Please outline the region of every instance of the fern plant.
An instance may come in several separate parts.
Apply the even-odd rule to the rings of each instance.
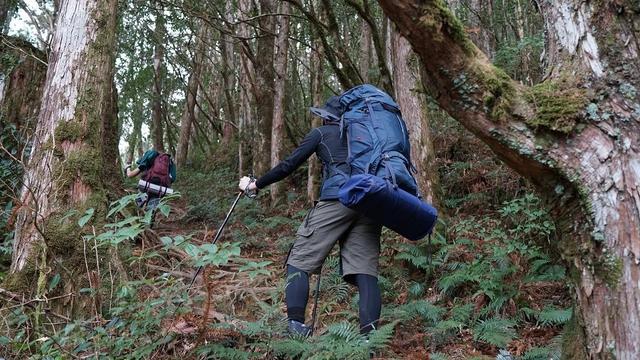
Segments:
[[[483,341],[492,345],[502,348],[506,347],[508,343],[518,336],[517,335],[514,329],[515,321],[507,319],[496,318],[485,320],[479,320],[473,329],[474,340],[479,341]]]

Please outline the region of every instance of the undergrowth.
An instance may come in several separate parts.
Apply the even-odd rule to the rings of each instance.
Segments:
[[[4,326],[0,347],[7,358],[70,358],[81,357],[138,359],[190,357],[208,359],[367,359],[372,352],[379,358],[401,358],[414,348],[429,352],[432,359],[447,359],[460,350],[470,356],[497,355],[506,350],[519,359],[557,359],[562,325],[572,316],[565,288],[566,274],[539,245],[555,239],[555,228],[536,196],[516,189],[499,190],[503,205],[488,207],[482,215],[471,215],[463,211],[439,223],[430,241],[406,242],[387,229],[383,230],[380,284],[383,296],[382,326],[367,339],[358,333],[357,291],[338,274],[339,257],[335,249],[323,266],[316,327],[313,338],[289,338],[285,332],[283,259],[293,242],[296,228],[306,212],[302,198],[293,198],[288,207],[270,208],[259,199],[241,198],[218,244],[209,244],[215,231],[193,231],[219,226],[237,194],[233,171],[225,167],[209,172],[183,170],[177,187],[186,205],[174,223],[180,228],[161,228],[176,199],[165,199],[160,207],[160,230],[148,231],[151,215],[133,211],[133,194],[112,204],[108,224],[95,238],[100,247],[129,246],[133,250],[121,253],[131,277],[118,283],[103,302],[99,317],[64,321],[46,312],[47,322],[35,322],[34,308],[19,302],[0,311]],[[202,265],[204,274],[189,291],[190,276]],[[462,207],[478,208],[475,200],[458,193]],[[313,303],[316,278],[312,276],[309,313]],[[56,277],[52,273],[48,287],[53,291]]]

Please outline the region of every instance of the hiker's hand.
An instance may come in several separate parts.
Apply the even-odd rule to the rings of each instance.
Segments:
[[[255,185],[255,180],[247,176],[243,176],[240,180],[238,185],[240,190],[247,192],[253,192],[257,190],[256,183]]]

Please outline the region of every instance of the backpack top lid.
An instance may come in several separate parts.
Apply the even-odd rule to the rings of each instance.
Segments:
[[[339,121],[342,114],[344,110],[342,105],[340,101],[340,97],[336,96],[331,96],[323,106],[319,107],[310,107],[310,112],[315,115],[323,119],[331,122],[335,122]]]
[[[362,100],[367,100],[373,102],[379,102],[391,110],[399,111],[399,105],[394,101],[392,97],[382,90],[370,84],[364,84],[353,87],[339,96],[339,101],[343,108],[344,112],[348,111],[353,107],[357,107]]]

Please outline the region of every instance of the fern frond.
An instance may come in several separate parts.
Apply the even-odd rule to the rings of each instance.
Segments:
[[[271,343],[271,347],[276,355],[283,356],[291,358],[297,358],[301,356],[306,353],[309,353],[312,348],[312,344],[306,341],[306,339],[297,339],[289,338],[291,339],[276,340]]]
[[[368,336],[369,341],[368,346],[372,349],[383,349],[388,343],[391,339],[393,335],[397,321],[381,326],[379,329],[371,331]]]
[[[517,336],[516,331],[512,328],[515,326],[515,322],[511,320],[498,318],[493,318],[491,319],[479,321],[473,329],[474,336],[474,340],[478,341],[483,341],[496,346],[503,348]]]
[[[413,282],[410,286],[408,290],[409,294],[416,298],[421,296],[424,293],[425,289],[425,285],[421,283],[417,282]]]
[[[467,304],[464,304],[460,306],[456,306],[451,309],[451,314],[450,319],[461,323],[467,324],[471,317],[473,313],[474,306],[471,302]]]
[[[525,353],[519,360],[559,360],[561,355],[559,349],[550,347],[534,347]]]
[[[462,268],[442,277],[438,283],[438,287],[445,293],[450,293],[456,288],[468,282],[476,281],[477,279],[474,275]]]
[[[537,315],[538,320],[542,325],[547,326],[554,326],[563,324],[567,322],[571,319],[572,313],[572,308],[561,309],[545,307],[544,309],[540,311]]]
[[[202,356],[206,356],[206,359],[227,360],[245,360],[249,359],[249,354],[245,350],[225,347],[219,344],[214,343],[214,344],[205,345],[197,349],[196,353]]]
[[[360,333],[359,328],[355,325],[351,323],[345,322],[341,322],[341,323],[329,325],[327,333],[328,335],[334,338],[342,339],[346,342],[353,342],[364,341],[364,337]]]

